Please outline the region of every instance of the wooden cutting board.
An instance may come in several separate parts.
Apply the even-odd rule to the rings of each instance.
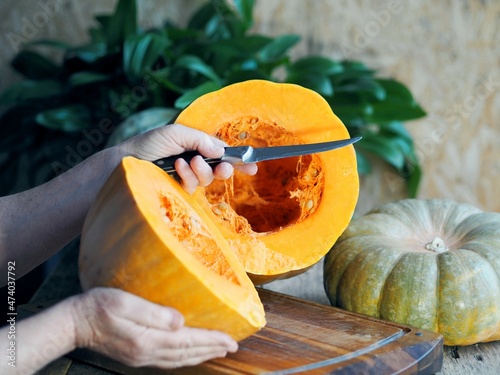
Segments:
[[[265,374],[270,375],[303,374],[433,374],[441,369],[443,357],[443,341],[441,335],[352,313],[333,307],[317,304],[267,290],[259,291],[266,313],[267,325],[262,331],[240,342],[239,352],[197,366],[168,371],[155,369],[137,369],[131,368],[85,349],[77,350],[67,355],[72,358],[115,373],[131,375],[144,374],[191,374],[195,375],[212,374]],[[28,314],[36,312],[40,306],[25,305],[22,309]]]

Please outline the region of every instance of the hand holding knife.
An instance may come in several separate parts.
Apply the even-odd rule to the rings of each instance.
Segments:
[[[218,158],[210,158],[202,157],[206,162],[213,167],[222,162],[228,162],[232,164],[237,164],[254,163],[262,161],[280,159],[290,157],[299,156],[329,151],[349,145],[359,141],[361,137],[320,143],[269,147],[255,148],[248,146],[226,147],[224,155]],[[174,164],[177,159],[182,158],[188,163],[196,156],[201,154],[196,151],[186,151],[186,152],[153,161],[153,163],[171,175],[175,174],[175,169]]]

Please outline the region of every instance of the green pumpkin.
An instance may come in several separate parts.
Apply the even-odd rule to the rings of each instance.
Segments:
[[[351,223],[325,258],[324,269],[324,287],[332,305],[362,314],[409,325],[419,328],[441,333],[446,345],[466,345],[500,339],[500,213],[484,213],[476,207],[447,200],[426,200],[408,199],[382,206],[373,210]]]

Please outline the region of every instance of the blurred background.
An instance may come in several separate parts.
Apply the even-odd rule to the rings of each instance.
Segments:
[[[426,111],[426,115],[403,123],[413,141],[412,145],[422,170],[422,176],[417,194],[419,198],[443,197],[473,204],[485,210],[500,212],[500,141],[500,40],[500,2],[495,0],[392,1],[376,0],[256,0],[250,32],[274,37],[285,34],[297,34],[302,39],[288,51],[291,59],[320,55],[337,61],[352,60],[360,61],[380,76],[394,79],[406,86],[415,100]],[[71,45],[80,45],[91,40],[87,29],[97,26],[94,15],[112,13],[117,4],[116,0],[91,0],[80,2],[73,0],[3,0],[0,4],[0,92],[23,79],[9,64],[26,43],[43,39],[57,39]],[[375,158],[371,160],[372,173],[363,175],[357,214],[362,214],[375,205],[407,197],[406,175],[386,161]],[[162,26],[167,19],[184,27],[195,10],[208,2],[200,0],[138,0],[138,24],[145,29]],[[13,162],[10,155],[0,150],[0,164],[8,165]]]

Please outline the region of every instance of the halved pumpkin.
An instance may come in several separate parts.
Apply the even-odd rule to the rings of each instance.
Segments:
[[[98,286],[116,287],[133,293],[151,301],[178,309],[184,316],[187,325],[196,327],[223,330],[239,341],[257,331],[265,325],[264,310],[254,286],[234,254],[215,226],[176,181],[151,163],[127,156],[115,170],[99,194],[86,219],[81,239],[79,270],[83,290]]]
[[[305,271],[320,260],[328,251],[346,227],[351,219],[358,197],[359,185],[354,147],[348,147],[318,154],[259,163],[259,172],[253,177],[236,172],[230,181],[217,181],[204,189],[198,189],[194,197],[230,244],[254,283],[259,284],[295,275]],[[349,134],[342,122],[332,111],[328,103],[316,92],[297,85],[257,80],[252,80],[232,85],[200,97],[179,115],[175,122],[201,130],[216,136],[232,146],[247,145],[258,147],[322,142],[349,138]]]

